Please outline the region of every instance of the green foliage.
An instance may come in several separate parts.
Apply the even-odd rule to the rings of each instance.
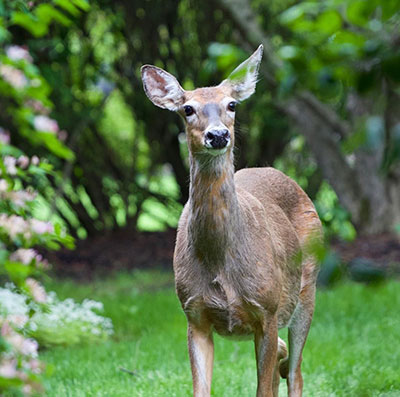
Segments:
[[[318,192],[314,202],[324,228],[324,232],[325,236],[328,240],[333,237],[336,236],[346,241],[352,241],[356,236],[356,232],[351,222],[348,212],[340,205],[336,194],[332,188],[325,182],[323,182]]]
[[[399,1],[378,1],[342,0],[338,1],[307,1],[301,2],[289,8],[280,15],[280,22],[293,31],[294,36],[290,58],[286,56],[283,50],[283,59],[290,61],[283,73],[293,73],[299,85],[310,87],[320,95],[336,101],[340,98],[341,89],[345,89],[357,84],[360,90],[365,90],[369,84],[373,83],[374,77],[377,73],[394,82],[398,81],[399,59],[398,49],[388,41],[388,37],[393,33],[398,19]],[[283,81],[289,76],[282,74]]]
[[[274,166],[295,180],[309,195],[313,200],[323,226],[325,238],[329,241],[332,237],[338,237],[346,241],[352,241],[356,236],[356,232],[351,222],[349,214],[340,204],[337,195],[327,182],[322,180],[322,176],[315,161],[311,158],[305,145],[305,141],[303,136],[294,136],[286,147],[282,156],[275,161]]]
[[[83,0],[74,0],[70,1],[64,0],[54,0],[52,5],[48,3],[40,4],[29,11],[29,5],[22,11],[14,11],[11,18],[11,22],[22,27],[29,31],[34,37],[41,37],[48,34],[51,23],[54,22],[68,27],[72,22],[68,15],[76,17],[80,15],[81,10],[87,11],[89,7],[88,3]],[[66,14],[54,7],[53,4],[58,6],[64,10]]]
[[[245,52],[236,46],[229,44],[224,44],[214,42],[216,43],[211,43],[208,47],[208,55],[209,57],[205,64],[205,68],[209,74],[215,73],[218,70],[222,70],[226,76],[223,77],[228,77],[229,73],[233,71],[239,64],[245,60],[249,56]]]

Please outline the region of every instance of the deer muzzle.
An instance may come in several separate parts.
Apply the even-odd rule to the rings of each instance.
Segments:
[[[230,140],[230,134],[228,129],[213,129],[208,131],[207,131],[205,135],[205,146],[210,149],[222,149],[226,148],[229,144]]]

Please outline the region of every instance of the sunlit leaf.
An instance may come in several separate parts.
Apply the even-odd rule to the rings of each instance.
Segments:
[[[319,31],[325,34],[329,35],[335,32],[340,28],[342,24],[342,20],[340,14],[335,10],[328,10],[321,14],[320,14],[315,22],[315,28]]]
[[[69,0],[54,0],[54,3],[69,13],[74,16],[78,16],[80,14],[80,10]]]
[[[22,27],[27,30],[36,37],[40,37],[44,35],[48,32],[48,23],[39,23],[37,19],[36,19],[30,14],[19,12],[14,12],[12,18],[13,23]]]
[[[349,44],[354,46],[358,48],[364,46],[365,42],[366,42],[366,38],[360,34],[354,32],[346,31],[340,31],[335,34],[335,35],[333,39],[333,42],[339,44]]]
[[[343,141],[341,146],[344,153],[347,154],[353,153],[353,152],[366,143],[367,139],[366,136],[366,132],[364,129],[360,129],[362,130],[357,131],[350,135],[347,139]]]
[[[84,11],[88,11],[90,9],[90,5],[89,5],[88,1],[84,0],[71,0],[76,6],[80,8]]]
[[[298,47],[290,45],[289,45],[281,47],[278,51],[278,55],[283,59],[286,60],[290,60],[298,57],[300,53],[300,49]]]
[[[70,25],[71,21],[69,18],[49,4],[40,4],[35,11],[40,23],[48,24],[52,21],[56,21],[63,25],[67,26]]]
[[[362,26],[366,25],[370,20],[370,18],[376,6],[373,1],[365,0],[357,0],[351,2],[347,8],[346,15],[348,20],[355,25]]]
[[[37,132],[38,137],[41,139],[49,150],[56,155],[65,159],[70,160],[74,158],[74,155],[72,151],[60,142],[56,136],[51,133],[43,132]]]
[[[285,25],[289,25],[296,21],[297,21],[304,16],[304,9],[300,6],[302,5],[296,5],[292,7],[291,7],[282,13],[279,17],[280,24],[281,23]]]

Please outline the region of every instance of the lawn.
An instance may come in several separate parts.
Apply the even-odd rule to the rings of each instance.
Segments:
[[[113,320],[115,333],[112,339],[104,343],[96,345],[54,348],[43,352],[42,357],[53,370],[53,376],[49,378],[46,384],[48,396],[60,397],[103,396],[189,396],[191,392],[191,379],[186,344],[186,322],[174,292],[172,274],[163,272],[137,272],[87,284],[68,281],[51,282],[48,287],[56,291],[61,298],[71,296],[78,300],[91,298],[103,301],[105,308],[105,314]],[[368,286],[347,282],[329,290],[318,291],[316,312],[304,354],[303,367],[304,396],[400,396],[400,283],[393,281],[375,286]],[[256,396],[256,373],[253,346],[252,342],[236,342],[216,337],[214,372],[212,396]],[[282,379],[280,395],[286,396],[286,386]],[[282,331],[281,336],[286,337],[286,331]]]

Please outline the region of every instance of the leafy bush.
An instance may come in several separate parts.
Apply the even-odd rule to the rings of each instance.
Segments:
[[[0,391],[8,391],[12,393],[22,392],[24,395],[28,395],[35,391],[37,392],[42,390],[38,376],[42,371],[43,367],[42,363],[38,360],[38,345],[36,341],[30,338],[24,337],[21,333],[16,331],[10,321],[0,317],[0,328],[2,337],[0,341]]]
[[[352,241],[356,236],[356,232],[354,226],[352,225],[349,213],[340,205],[337,195],[330,185],[322,179],[322,176],[315,161],[310,155],[306,147],[304,137],[300,135],[295,135],[291,139],[285,149],[283,154],[275,161],[274,166],[288,175],[298,182],[301,187],[307,192],[312,199],[318,212],[320,218],[324,229],[324,234],[328,241],[335,237],[346,241]]]
[[[44,326],[53,313],[64,314],[64,324],[69,326],[68,333],[59,321],[53,331],[64,332],[64,337],[58,336],[59,340],[66,340],[65,335],[73,330],[74,341],[100,339],[111,333],[111,324],[92,311],[98,304],[85,303],[81,306],[72,302],[59,302],[53,294],[47,295],[40,283],[34,279],[50,266],[37,250],[40,246],[55,250],[62,245],[73,247],[73,240],[60,226],[34,216],[35,205],[42,192],[51,185],[50,180],[57,174],[48,159],[73,159],[73,152],[64,145],[67,134],[51,116],[53,104],[50,99],[50,87],[41,73],[28,49],[15,44],[10,27],[15,24],[27,30],[35,37],[41,37],[47,33],[51,24],[55,22],[62,25],[69,25],[74,17],[79,14],[79,8],[85,10],[88,6],[84,0],[56,1],[51,4],[19,1],[4,3],[0,2],[0,218],[0,278],[14,282],[12,288],[0,288],[0,394],[27,395],[41,391],[40,374],[44,367],[38,359],[38,343],[33,337],[48,345],[57,338]],[[28,148],[31,157],[27,156],[19,147]],[[72,311],[59,310],[67,305]],[[97,337],[87,337],[88,331]]]
[[[41,166],[39,159],[30,159],[23,155],[16,157],[5,153],[14,153],[18,150],[7,143],[6,135],[3,131],[3,141],[0,141],[0,168],[1,172],[0,185],[0,275],[14,282],[17,287],[14,293],[0,288],[0,391],[20,392],[26,395],[42,389],[39,382],[39,375],[43,367],[38,358],[38,345],[36,341],[27,337],[27,326],[29,322],[29,318],[44,302],[45,293],[43,287],[31,277],[37,276],[49,266],[47,262],[38,252],[35,247],[40,245],[50,248],[56,248],[61,244],[72,246],[73,239],[62,231],[59,226],[34,218],[32,214],[35,199],[38,194],[29,183],[35,176],[44,177],[50,169],[46,163]],[[22,306],[27,302],[33,302],[29,309]]]
[[[7,318],[16,331],[20,331],[23,335],[34,339],[42,347],[58,345],[71,345],[79,343],[96,342],[106,339],[113,331],[112,322],[97,313],[104,311],[102,303],[86,299],[80,304],[71,299],[60,301],[54,292],[46,293],[43,287],[36,281],[28,278],[28,283],[31,287],[36,300],[31,300],[26,296],[19,293],[15,286],[9,284],[4,288],[0,288],[0,318]]]

